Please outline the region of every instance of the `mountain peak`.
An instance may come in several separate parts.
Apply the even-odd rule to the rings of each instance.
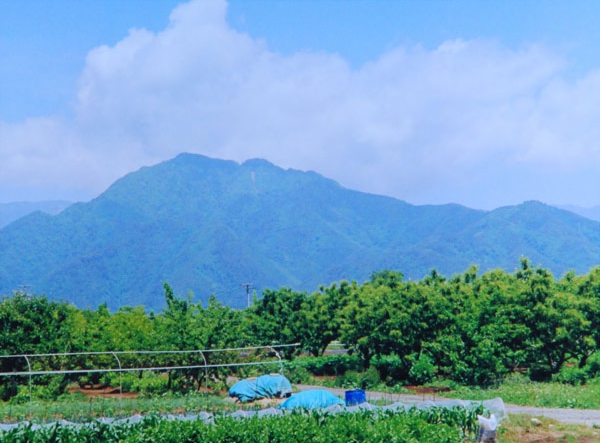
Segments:
[[[244,167],[255,168],[274,168],[281,169],[277,167],[272,163],[264,159],[260,158],[255,158],[253,159],[249,159],[242,163],[243,168]]]
[[[352,191],[314,172],[283,169],[261,158],[240,163],[187,153],[151,167],[145,167],[118,180],[107,191],[91,202],[78,204],[52,217],[28,217],[0,231],[0,294],[7,294],[26,282],[35,292],[72,302],[81,307],[95,307],[105,301],[112,310],[125,305],[144,305],[152,310],[163,308],[162,285],[166,280],[178,293],[193,292],[203,301],[213,294],[231,306],[243,306],[247,300],[239,284],[250,281],[257,290],[286,286],[307,292],[340,280],[367,281],[372,273],[384,269],[399,270],[409,278],[421,278],[434,268],[444,275],[459,273],[475,263],[484,271],[495,268],[514,269],[523,255],[559,274],[571,269],[582,272],[600,263],[600,224],[536,202],[485,212],[456,205],[414,206],[392,198]]]

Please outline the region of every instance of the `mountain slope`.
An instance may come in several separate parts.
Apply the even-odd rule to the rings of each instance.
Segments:
[[[63,201],[44,201],[42,202],[24,202],[0,203],[0,229],[14,221],[24,216],[37,211],[41,211],[48,214],[54,215],[59,213],[73,203],[69,202]]]
[[[520,205],[500,208],[490,212],[482,219],[464,229],[460,234],[460,241],[468,247],[468,253],[472,261],[479,264],[483,269],[498,267],[511,271],[517,266],[519,257],[528,257],[534,265],[540,265],[553,271],[559,277],[570,269],[580,273],[585,273],[593,266],[600,264],[599,248],[600,244],[600,224],[574,214],[537,202],[531,201]],[[448,243],[457,244],[451,237],[433,239],[440,244]]]
[[[596,221],[600,221],[600,205],[589,208],[585,208],[576,206],[568,205],[560,206],[558,208],[572,212],[579,215]]]
[[[104,301],[113,309],[126,305],[144,305],[155,310],[163,308],[162,283],[166,280],[181,295],[190,290],[203,301],[212,293],[233,306],[243,306],[246,301],[241,284],[250,281],[257,290],[285,286],[308,291],[341,279],[366,280],[373,271],[389,268],[402,271],[407,277],[420,278],[434,268],[446,276],[463,271],[471,264],[479,264],[482,270],[497,267],[513,270],[522,254],[558,274],[573,269],[581,273],[600,263],[600,223],[534,202],[489,212],[472,210],[458,205],[414,206],[392,198],[351,191],[315,173],[281,169],[263,160],[251,160],[242,164],[183,153],[174,159],[125,176],[92,202],[75,204],[56,216],[36,212],[15,222],[0,231],[0,293],[6,294],[26,283],[33,291],[73,302],[80,307],[95,307]]]

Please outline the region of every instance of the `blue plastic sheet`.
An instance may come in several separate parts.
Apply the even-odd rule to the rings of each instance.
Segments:
[[[326,408],[335,405],[344,405],[344,401],[328,391],[324,390],[308,390],[293,395],[280,405],[280,408],[286,409],[303,408],[307,409]]]
[[[238,382],[231,387],[229,391],[229,396],[238,398],[242,402],[247,402],[263,398],[282,398],[292,394],[292,388],[288,379],[281,375],[265,375],[252,379],[245,379]]]

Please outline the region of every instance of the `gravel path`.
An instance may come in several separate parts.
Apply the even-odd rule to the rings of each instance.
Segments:
[[[542,408],[504,404],[508,414],[528,415],[534,417],[541,417],[550,418],[564,423],[575,424],[583,424],[591,427],[595,424],[600,426],[600,410],[563,409],[555,408]],[[422,395],[393,394],[371,391],[366,391],[367,400],[373,400],[384,399],[391,403],[398,402],[409,404],[414,404],[426,401],[431,401],[442,400],[443,398],[430,395],[432,394]],[[301,385],[294,385],[301,391],[312,389],[326,389],[336,395],[344,399],[345,389],[337,388],[324,388],[319,386]]]
[[[553,408],[540,408],[507,404],[505,404],[506,409],[509,414],[517,414],[528,415],[536,417],[544,417],[553,419],[564,423],[575,424],[583,424],[589,426],[600,425],[600,410],[565,409]]]

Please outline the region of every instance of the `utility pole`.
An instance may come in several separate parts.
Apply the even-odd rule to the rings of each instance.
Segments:
[[[242,283],[242,286],[245,287],[246,291],[247,302],[247,306],[250,307],[250,289],[252,285],[251,283]]]

